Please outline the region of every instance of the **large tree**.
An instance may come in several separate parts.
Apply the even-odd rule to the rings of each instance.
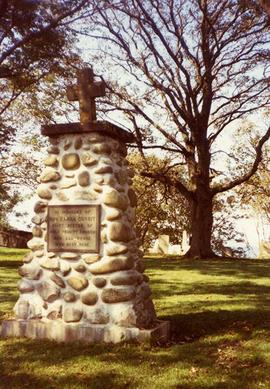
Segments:
[[[83,17],[92,13],[92,9],[87,0],[0,0],[0,193],[2,209],[0,223],[5,219],[5,215],[20,198],[16,193],[19,184],[29,184],[30,180],[27,157],[28,154],[19,153],[17,149],[13,154],[12,148],[19,137],[18,131],[29,133],[38,121],[44,122],[53,120],[53,114],[58,114],[64,88],[63,83],[79,60],[77,53],[73,49],[75,41],[75,35],[72,29],[72,23],[78,16]],[[22,167],[27,167],[24,172]]]
[[[269,106],[269,88],[267,72],[269,61],[269,46],[270,38],[268,16],[245,6],[241,0],[143,0],[93,0],[96,11],[89,29],[84,29],[84,34],[99,42],[94,48],[96,62],[102,59],[99,69],[106,77],[111,94],[107,107],[109,112],[116,111],[124,113],[127,119],[132,125],[137,138],[138,146],[141,151],[145,148],[161,149],[163,153],[174,153],[179,163],[185,163],[186,169],[185,174],[181,174],[172,166],[169,175],[164,172],[154,173],[144,172],[145,176],[157,179],[173,187],[183,195],[190,204],[192,215],[192,241],[189,255],[203,258],[212,256],[211,239],[213,220],[213,200],[217,194],[225,192],[246,181],[255,173],[261,159],[263,145],[270,137],[270,128],[265,132],[257,142],[255,156],[253,162],[241,169],[236,166],[234,170],[225,171],[221,165],[220,160],[225,150],[226,133],[232,134],[233,124],[251,114]]]

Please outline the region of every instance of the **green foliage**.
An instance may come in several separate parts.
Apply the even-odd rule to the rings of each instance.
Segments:
[[[1,209],[0,224],[5,223],[6,215],[19,200],[17,193],[19,184],[31,185],[35,179],[36,169],[31,169],[35,162],[31,151],[18,148],[20,130],[33,135],[35,123],[44,123],[52,120],[53,116],[63,112],[62,101],[66,77],[74,73],[74,68],[80,62],[74,49],[75,36],[70,26],[72,20],[87,2],[86,0],[49,0],[45,2],[41,0],[1,0],[0,5],[0,158],[0,185]]]
[[[0,93],[1,97],[0,110],[1,123],[0,138],[2,144],[10,140],[10,136],[15,134],[15,128],[37,117],[52,119],[52,112],[49,112],[49,107],[44,105],[44,92],[52,89],[56,94],[54,98],[60,95],[56,93],[62,78],[71,72],[67,61],[72,61],[75,67],[79,60],[72,48],[75,37],[69,26],[70,18],[79,9],[78,5],[86,1],[72,1],[68,0],[46,1],[46,5],[42,0],[35,1],[27,0],[2,1],[2,11],[0,15],[0,30],[2,37],[0,44]]]
[[[167,170],[171,160],[167,158],[161,159],[154,155],[148,155],[144,158],[138,153],[129,154],[128,160],[135,172],[135,176],[133,179],[133,187],[137,196],[136,221],[136,227],[137,235],[140,239],[145,249],[149,248],[152,242],[161,234],[169,234],[171,243],[178,244],[181,242],[182,230],[189,230],[190,224],[190,214],[188,204],[184,197],[178,192],[171,187],[155,179],[146,177],[142,175],[144,171],[155,173],[161,173]],[[176,166],[174,170],[174,175],[178,169],[178,174],[184,174],[181,171],[181,166]]]

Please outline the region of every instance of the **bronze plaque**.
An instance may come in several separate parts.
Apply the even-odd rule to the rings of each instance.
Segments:
[[[100,221],[100,205],[56,205],[54,206],[48,206],[48,251],[61,252],[59,251],[78,252],[88,252],[99,253]]]

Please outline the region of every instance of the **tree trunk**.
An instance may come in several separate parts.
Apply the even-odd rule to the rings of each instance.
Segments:
[[[191,232],[191,245],[189,250],[185,256],[191,258],[205,259],[217,256],[212,250],[211,245],[211,240],[213,221],[213,198],[211,193],[202,188],[197,191],[195,200],[191,203],[192,209]]]

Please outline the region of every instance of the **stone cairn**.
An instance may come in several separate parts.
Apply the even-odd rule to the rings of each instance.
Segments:
[[[32,220],[35,226],[32,231],[33,237],[28,243],[31,252],[24,257],[24,264],[19,268],[19,273],[22,278],[18,285],[20,296],[15,306],[16,319],[3,322],[2,336],[25,336],[33,338],[47,338],[59,341],[69,341],[80,340],[86,342],[104,341],[109,342],[116,342],[133,339],[144,340],[158,337],[163,339],[167,338],[168,328],[167,322],[157,323],[147,276],[143,274],[144,265],[134,229],[136,198],[135,191],[131,188],[133,173],[126,159],[127,152],[125,143],[134,141],[133,135],[122,129],[104,121],[96,121],[95,104],[95,97],[104,95],[105,88],[103,82],[94,82],[94,76],[91,69],[83,69],[78,74],[78,85],[69,89],[68,97],[72,100],[78,99],[80,103],[80,123],[43,126],[42,133],[49,136],[51,145],[48,150],[48,155],[44,162],[46,166],[40,177],[40,184],[37,189],[38,200],[34,207],[35,215]],[[50,250],[48,242],[48,209],[52,206],[80,206],[90,204],[99,206],[98,249],[94,252],[75,250]]]

